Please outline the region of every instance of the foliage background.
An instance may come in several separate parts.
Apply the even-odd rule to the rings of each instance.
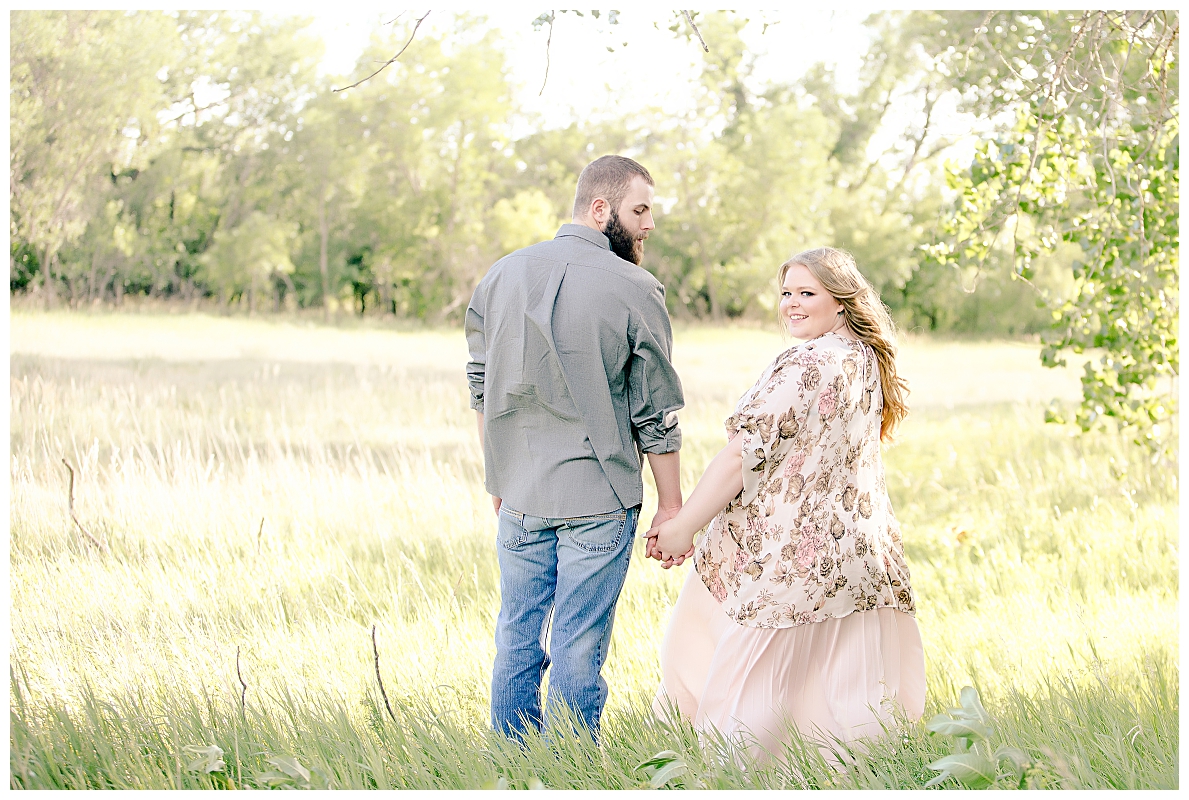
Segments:
[[[1002,269],[988,269],[976,293],[961,270],[928,257],[920,247],[939,236],[938,222],[952,215],[956,192],[937,192],[950,139],[939,135],[933,110],[942,94],[974,83],[951,70],[955,40],[976,37],[978,14],[893,13],[874,15],[857,91],[843,91],[831,70],[820,64],[796,81],[755,86],[755,61],[739,37],[746,18],[730,13],[698,14],[701,32],[712,46],[689,90],[697,99],[692,112],[678,118],[654,108],[624,108],[618,118],[548,130],[513,107],[503,41],[479,19],[459,14],[448,31],[420,32],[401,58],[378,77],[347,93],[330,91],[350,81],[316,72],[322,44],[303,27],[309,21],[242,12],[14,12],[12,19],[11,292],[48,294],[75,307],[135,295],[255,309],[324,307],[329,311],[439,321],[457,319],[477,278],[502,254],[547,235],[569,216],[576,173],[596,154],[616,151],[636,157],[652,169],[665,210],[644,262],[667,286],[672,315],[685,319],[767,318],[775,266],[797,249],[826,242],[852,249],[904,328],[983,334],[1035,334],[1050,322],[1038,292]],[[1060,295],[1071,290],[1076,248],[1065,247],[1034,260],[1033,286]],[[378,28],[354,71],[359,77],[400,49],[413,27],[410,22]],[[873,136],[897,108],[917,109],[887,152],[868,152]]]

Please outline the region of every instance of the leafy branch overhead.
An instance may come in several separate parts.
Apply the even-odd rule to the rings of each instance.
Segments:
[[[1134,431],[1136,440],[1157,456],[1170,456],[1175,446],[1171,422],[1177,406],[1173,385],[1179,373],[1177,330],[1179,314],[1179,106],[1176,55],[1179,38],[1178,14],[1158,11],[1102,12],[988,12],[963,47],[952,54],[948,62],[965,87],[968,106],[989,118],[1006,113],[1011,119],[978,147],[969,170],[950,166],[947,183],[958,195],[957,211],[941,225],[946,239],[924,249],[938,262],[972,270],[975,281],[997,257],[1011,261],[1013,278],[1030,283],[1038,261],[1064,247],[1075,247],[1074,285],[1068,293],[1039,292],[1054,321],[1043,335],[1043,362],[1050,367],[1064,365],[1068,354],[1101,353],[1084,367],[1082,402],[1073,419],[1084,432],[1102,427],[1109,418]],[[1053,407],[1049,420],[1065,421],[1061,410]]]

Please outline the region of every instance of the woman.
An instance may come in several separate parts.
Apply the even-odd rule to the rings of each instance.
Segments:
[[[725,423],[730,441],[710,464],[679,514],[648,532],[652,556],[677,564],[692,551],[695,564],[680,593],[662,647],[662,684],[654,707],[661,716],[670,702],[701,731],[711,727],[746,743],[754,755],[779,754],[790,722],[804,735],[830,742],[880,734],[897,706],[911,719],[923,714],[925,687],[923,653],[899,529],[887,495],[880,448],[906,414],[906,386],[895,370],[894,326],[884,306],[849,254],[829,247],[800,253],[781,266],[781,316],[792,336],[805,341],[778,355]],[[693,547],[694,534],[713,519],[707,534]]]

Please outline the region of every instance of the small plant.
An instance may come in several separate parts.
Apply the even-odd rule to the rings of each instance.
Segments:
[[[927,723],[927,729],[931,734],[953,736],[955,740],[955,752],[930,764],[930,768],[941,773],[925,784],[926,789],[953,777],[965,788],[973,789],[1014,786],[1025,789],[1034,767],[1028,754],[1019,748],[1004,746],[992,751],[990,742],[994,732],[991,717],[981,703],[977,690],[967,685],[960,692],[960,707],[947,709],[947,713],[938,714]],[[999,768],[1006,761],[1009,771],[1000,772]]]
[[[652,789],[659,789],[687,774],[688,766],[678,752],[667,750],[658,753],[649,759],[636,766],[636,770],[644,772]]]
[[[208,775],[214,780],[222,782],[226,788],[235,789],[234,783],[226,771],[226,766],[222,756],[224,751],[219,747],[213,744],[208,746],[190,745],[182,747],[185,753],[197,757],[190,761],[186,771]]]
[[[278,756],[265,760],[277,769],[259,775],[256,779],[256,784],[264,788],[328,789],[332,787],[329,778],[316,768],[307,769],[295,757],[287,756]]]

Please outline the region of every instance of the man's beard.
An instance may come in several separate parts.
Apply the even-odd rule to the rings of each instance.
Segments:
[[[621,222],[616,211],[612,210],[609,219],[603,232],[609,240],[610,250],[623,259],[637,265],[641,264],[643,256],[643,240],[628,232]]]

